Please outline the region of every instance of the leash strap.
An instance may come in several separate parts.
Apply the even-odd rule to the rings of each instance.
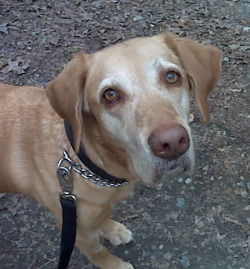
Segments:
[[[76,198],[73,194],[62,193],[60,196],[60,202],[62,207],[63,219],[62,231],[61,236],[60,257],[58,265],[58,269],[66,269],[68,266],[72,252],[74,247],[76,235],[76,229],[77,225],[76,220],[77,220],[76,209]]]

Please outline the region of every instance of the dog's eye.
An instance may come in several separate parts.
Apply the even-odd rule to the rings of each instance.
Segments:
[[[168,71],[166,77],[167,83],[172,84],[178,83],[180,80],[180,74],[175,71]]]
[[[103,97],[104,101],[108,102],[109,103],[113,103],[119,100],[120,96],[119,92],[116,91],[116,90],[109,88],[110,89],[106,89],[103,94]]]

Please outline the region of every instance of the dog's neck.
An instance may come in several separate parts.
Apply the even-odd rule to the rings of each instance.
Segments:
[[[96,184],[103,186],[111,187],[114,186],[120,186],[125,185],[129,182],[125,179],[116,177],[106,172],[106,171],[99,167],[94,163],[93,163],[86,153],[85,149],[84,148],[82,144],[79,151],[80,152],[76,152],[77,156],[86,167],[99,178],[104,180],[100,180],[96,181]],[[69,122],[65,120],[64,123],[68,139],[73,149],[75,150],[74,141],[73,131],[70,122]],[[100,184],[97,183],[99,182]]]

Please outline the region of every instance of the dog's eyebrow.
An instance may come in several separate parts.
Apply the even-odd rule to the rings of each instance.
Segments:
[[[159,57],[154,59],[153,58],[152,64],[156,69],[163,68],[168,69],[172,69],[170,68],[176,69],[181,71],[179,66],[169,61],[164,60],[166,59],[160,58]]]
[[[108,87],[113,88],[111,87],[117,88],[121,88],[125,89],[125,87],[128,91],[133,88],[134,80],[134,79],[133,75],[131,75],[125,72],[125,70],[118,71],[115,75],[111,74],[104,78],[101,82],[98,88],[98,92],[97,90],[98,95],[100,95],[104,88]]]
[[[167,60],[162,57],[157,57],[152,59],[151,59],[144,65],[145,69],[145,73],[149,80],[150,81],[155,85],[158,83],[159,77],[159,72],[162,72],[163,70],[174,69],[172,70],[177,70],[182,74],[181,68],[176,64]]]
[[[102,80],[98,88],[98,93],[100,94],[102,90],[106,87],[118,86],[119,84],[118,79],[113,76],[109,76],[111,77],[107,77]]]

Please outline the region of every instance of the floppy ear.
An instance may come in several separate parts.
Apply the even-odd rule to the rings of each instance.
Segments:
[[[195,41],[185,38],[181,38],[176,35],[172,33],[167,32],[162,35],[165,35],[164,39],[170,49],[174,51],[176,55],[180,58],[181,63],[187,73],[187,74],[191,87],[194,91],[196,100],[204,121],[206,124],[209,120],[209,116],[210,116],[208,103],[207,99],[209,94],[215,87],[219,79],[221,72],[221,60],[222,54],[217,48],[201,44]]]
[[[64,69],[54,80],[50,82],[46,88],[46,93],[51,105],[59,115],[61,118],[68,120],[71,124],[73,129],[75,146],[75,150],[78,151],[80,146],[82,131],[82,127],[83,121],[82,117],[83,101],[83,94],[85,81],[88,69],[87,64],[87,60],[89,57],[89,55],[81,54],[79,53],[70,61]]]

